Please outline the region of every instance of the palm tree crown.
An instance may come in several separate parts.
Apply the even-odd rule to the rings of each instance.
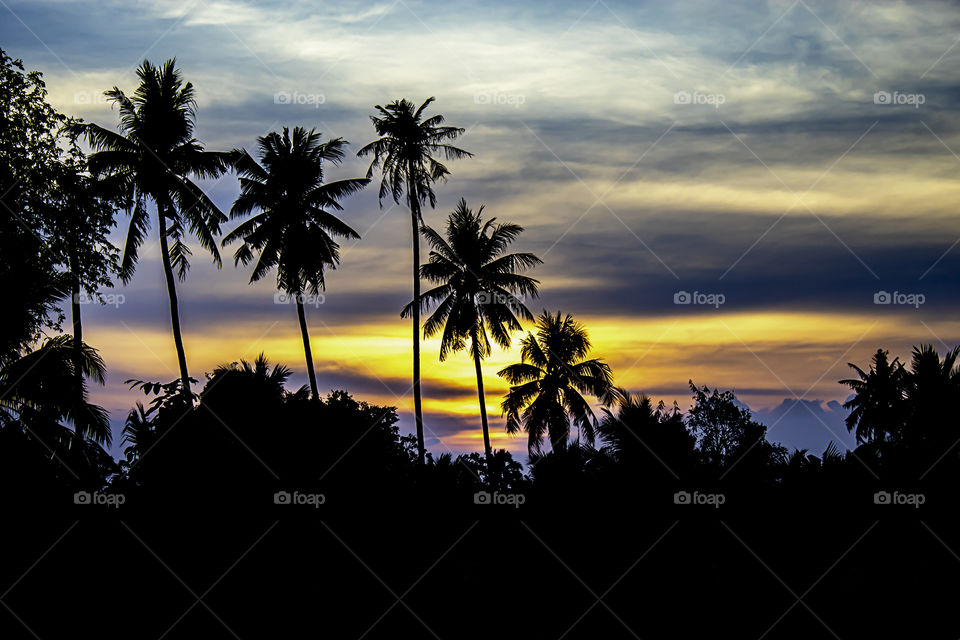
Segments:
[[[506,349],[511,345],[510,332],[523,329],[518,318],[532,321],[533,315],[518,296],[537,297],[539,281],[517,273],[543,262],[532,253],[504,253],[509,244],[524,230],[517,224],[496,224],[496,218],[482,221],[483,205],[475,214],[461,198],[456,209],[448,218],[446,238],[428,226],[420,231],[432,247],[428,262],[421,266],[420,277],[439,285],[421,295],[420,310],[436,309],[423,325],[424,337],[429,338],[443,331],[439,360],[444,361],[449,354],[466,348],[469,339],[471,354],[483,358],[490,354],[491,346],[487,335],[488,331],[499,347]],[[402,311],[403,318],[409,316],[415,303],[411,302]]]
[[[369,179],[378,168],[382,171],[379,193],[380,201],[389,194],[398,204],[402,195],[406,192],[409,205],[416,210],[419,221],[421,205],[428,202],[432,208],[436,206],[436,195],[432,188],[433,183],[445,179],[450,173],[446,166],[436,159],[435,155],[442,155],[448,160],[472,157],[472,153],[448,144],[464,133],[465,129],[449,126],[442,126],[445,118],[440,114],[423,119],[424,111],[436,98],[430,97],[418,108],[411,102],[405,99],[396,100],[385,107],[378,105],[374,106],[381,116],[370,116],[376,132],[380,137],[359,150],[358,156],[374,155],[367,174]]]
[[[556,316],[545,311],[537,318],[536,335],[529,333],[522,341],[521,362],[507,367],[497,373],[512,385],[501,405],[507,419],[506,426],[507,432],[513,434],[522,430],[528,432],[528,448],[531,453],[539,453],[543,437],[548,435],[554,452],[566,449],[572,422],[589,442],[593,443],[596,417],[582,393],[594,395],[607,406],[620,394],[613,384],[612,372],[608,364],[599,359],[587,358],[591,344],[585,329],[569,315],[564,316],[558,311]]]
[[[89,168],[127,202],[132,213],[121,262],[120,276],[127,283],[134,273],[140,248],[151,225],[145,202],[152,199],[162,212],[167,228],[167,237],[173,241],[168,252],[181,280],[185,277],[190,253],[183,241],[186,226],[194,234],[202,247],[209,251],[218,267],[221,262],[215,238],[226,217],[189,177],[216,178],[229,168],[228,153],[205,151],[201,143],[193,137],[196,112],[195,92],[192,83],[184,82],[173,58],[160,67],[155,67],[148,61],[143,62],[137,72],[140,84],[131,97],[116,87],[104,93],[120,109],[120,134],[93,124],[82,125],[92,146],[99,151],[89,157]]]
[[[897,357],[889,361],[887,351],[880,349],[874,354],[868,373],[852,363],[847,363],[857,374],[858,378],[839,380],[840,384],[849,386],[855,395],[842,406],[851,411],[845,420],[848,430],[856,430],[856,436],[859,443],[899,438],[904,409],[905,392],[904,386],[907,373]]]
[[[224,246],[240,239],[243,243],[235,252],[235,263],[245,265],[257,258],[250,282],[258,281],[276,266],[278,288],[291,294],[299,294],[308,290],[314,294],[325,288],[324,270],[339,265],[339,246],[334,237],[359,239],[359,234],[333,214],[331,210],[342,211],[340,199],[363,188],[370,180],[361,177],[324,183],[324,163],[340,164],[347,142],[340,138],[321,142],[321,133],[296,127],[292,133],[285,127],[282,133],[272,132],[258,139],[261,166],[244,149],[236,152],[236,167],[240,176],[241,192],[230,213],[232,219],[258,212],[224,237]]]

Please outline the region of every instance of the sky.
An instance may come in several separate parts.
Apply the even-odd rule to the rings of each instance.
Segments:
[[[133,92],[138,63],[173,58],[198,94],[197,137],[210,149],[255,148],[256,137],[285,126],[305,126],[351,142],[347,159],[328,178],[362,177],[368,164],[351,153],[373,138],[372,106],[405,97],[417,103],[435,95],[433,110],[467,131],[458,143],[476,157],[449,163],[451,178],[437,187],[437,208],[424,212],[426,223],[438,228],[461,197],[490,216],[526,227],[513,250],[535,252],[545,263],[529,274],[541,281],[541,297],[529,307],[571,313],[588,328],[596,355],[611,363],[619,386],[689,408],[688,382],[731,390],[769,427],[768,439],[820,453],[831,440],[854,446],[843,424],[849,361],[865,366],[878,347],[907,359],[912,345],[929,342],[942,351],[960,343],[958,316],[960,124],[960,13],[951,2],[647,2],[604,0],[568,2],[321,2],[0,0],[0,48],[44,74],[53,104],[62,111],[113,128],[119,119],[101,93],[114,86]],[[375,188],[346,200],[343,217],[363,238],[343,243],[341,268],[327,274],[327,292],[307,311],[320,389],[346,388],[358,398],[399,407],[403,432],[412,429],[410,326],[398,312],[411,297],[409,216],[404,207],[378,202]],[[195,246],[192,270],[178,291],[190,374],[198,378],[220,364],[264,354],[293,368],[292,386],[307,382],[294,306],[274,303],[274,280],[248,285],[249,271],[225,258],[221,271]],[[127,390],[126,378],[168,381],[178,376],[156,240],[144,247],[134,280],[111,291],[114,305],[85,305],[85,340],[100,350],[109,367],[109,382],[92,397],[110,410],[118,444],[122,420],[142,394]],[[481,450],[474,366],[464,353],[439,363],[437,339],[422,344],[426,440],[434,453]],[[523,456],[526,438],[506,436],[498,408],[507,386],[495,372],[520,358],[518,348],[496,352],[483,364],[493,443]],[[226,212],[239,191],[235,175],[200,184]],[[114,240],[121,244],[127,217],[121,213]]]

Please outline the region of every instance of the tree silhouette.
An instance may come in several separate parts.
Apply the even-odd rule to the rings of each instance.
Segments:
[[[385,106],[374,106],[381,116],[370,116],[379,139],[366,145],[358,151],[358,156],[374,155],[367,173],[369,179],[378,168],[382,174],[378,196],[382,207],[383,199],[389,194],[397,204],[405,192],[411,218],[413,254],[413,300],[420,300],[420,250],[418,229],[423,223],[421,212],[422,205],[428,202],[432,209],[437,204],[433,186],[437,181],[446,180],[450,170],[433,156],[441,153],[447,160],[471,157],[471,153],[448,144],[464,133],[462,128],[443,126],[444,118],[441,114],[423,118],[426,108],[435,100],[431,96],[418,108],[406,99],[397,100]],[[420,308],[413,306],[413,385],[419,461],[423,464],[425,455],[421,398],[419,344],[420,324]]]
[[[81,312],[82,296],[91,301],[101,299],[99,289],[112,287],[111,275],[118,270],[117,251],[108,237],[114,222],[115,203],[104,197],[95,181],[85,171],[86,160],[73,138],[71,142],[70,151],[58,169],[50,211],[44,218],[49,247],[55,253],[69,284],[71,316],[75,357],[74,371],[77,402],[82,405],[86,400],[82,375],[83,349],[83,328]],[[74,443],[81,448],[85,437],[91,436],[99,443],[110,435],[93,431],[100,425],[76,423],[74,427]]]
[[[0,285],[4,295],[4,309],[0,317],[0,367],[16,361],[40,339],[44,329],[59,329],[62,316],[55,303],[68,294],[69,283],[56,268],[57,257],[43,236],[45,221],[52,206],[52,191],[63,155],[62,128],[67,119],[47,103],[47,91],[40,72],[25,72],[21,61],[12,59],[0,49],[0,185]]]
[[[900,438],[903,426],[906,372],[897,358],[889,362],[887,350],[878,349],[871,361],[868,372],[849,362],[848,366],[856,371],[858,378],[839,380],[840,384],[849,386],[855,395],[844,404],[844,408],[852,410],[845,420],[849,432],[855,429],[858,443],[875,442],[882,442],[889,439],[895,440]]]
[[[63,334],[47,340],[43,345],[0,369],[0,411],[6,422],[29,413],[49,424],[58,424],[63,420],[69,420],[73,425],[84,425],[83,436],[89,434],[96,442],[109,445],[112,441],[107,410],[88,401],[85,383],[79,389],[80,399],[75,381],[90,379],[101,385],[105,383],[105,364],[97,352],[85,343],[76,349],[72,336]]]
[[[490,460],[492,453],[490,442],[481,366],[481,360],[491,353],[488,331],[500,348],[507,349],[511,344],[510,332],[522,330],[519,318],[533,320],[533,315],[517,296],[537,297],[539,281],[516,272],[541,264],[541,260],[531,253],[505,254],[507,247],[523,231],[523,227],[512,223],[496,224],[496,218],[482,222],[483,205],[475,214],[462,198],[448,218],[445,237],[426,225],[420,230],[432,247],[428,262],[420,267],[420,277],[439,285],[423,294],[418,301],[421,311],[437,308],[424,324],[424,337],[429,338],[443,331],[439,358],[443,362],[449,354],[469,347],[476,371],[485,457]],[[408,317],[418,304],[411,302],[402,311],[402,317]]]
[[[521,362],[502,369],[498,374],[512,384],[501,405],[506,419],[506,431],[513,434],[526,430],[528,436],[528,451],[539,454],[544,435],[549,437],[553,451],[560,452],[566,449],[572,422],[591,444],[594,439],[595,415],[582,394],[587,393],[595,396],[604,404],[610,404],[620,393],[613,385],[612,372],[608,364],[599,359],[587,359],[591,346],[586,330],[568,314],[564,318],[559,311],[554,316],[545,310],[537,319],[536,334],[530,333],[522,341]]]
[[[226,217],[190,178],[216,178],[229,168],[228,153],[206,151],[193,136],[196,107],[194,88],[190,82],[185,83],[172,58],[159,68],[145,60],[136,72],[141,83],[130,98],[116,86],[104,94],[117,106],[120,113],[120,134],[93,124],[81,125],[90,143],[98,151],[89,157],[90,172],[102,179],[105,187],[122,198],[131,216],[120,267],[120,277],[125,284],[133,277],[139,252],[150,226],[147,201],[152,200],[157,208],[159,244],[170,305],[171,320],[183,392],[190,395],[190,384],[180,326],[174,267],[181,282],[185,279],[189,264],[190,250],[183,240],[188,227],[219,268],[221,261],[215,237]]]
[[[325,287],[325,268],[335,268],[339,263],[339,246],[334,237],[360,238],[357,233],[329,211],[341,211],[340,199],[363,188],[370,180],[366,178],[356,178],[324,183],[324,163],[340,164],[347,141],[338,138],[321,143],[321,133],[296,127],[291,134],[287,127],[282,133],[272,132],[258,139],[261,166],[244,150],[236,150],[236,168],[240,175],[241,193],[231,209],[231,218],[237,218],[258,212],[223,238],[224,246],[239,239],[243,244],[235,251],[235,264],[247,264],[257,259],[249,282],[259,281],[275,266],[277,271],[277,288],[295,299],[313,399],[319,397],[303,301],[305,290],[317,296]]]
[[[605,445],[605,450],[620,464],[627,468],[649,474],[651,469],[656,473],[663,469],[674,474],[689,466],[693,455],[696,439],[688,432],[678,407],[674,403],[672,410],[668,410],[662,401],[656,407],[649,397],[643,394],[637,395],[622,391],[613,408],[602,407],[603,416],[597,426],[597,433]]]
[[[947,435],[951,442],[956,438],[955,420],[956,403],[960,395],[960,368],[957,361],[960,354],[960,346],[948,351],[941,357],[931,344],[914,347],[909,372],[906,376],[904,390],[910,420],[913,432],[906,435],[915,438],[928,438],[936,441]]]

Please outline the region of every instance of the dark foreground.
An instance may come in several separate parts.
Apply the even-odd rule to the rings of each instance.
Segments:
[[[665,638],[709,636],[747,638],[850,638],[883,637],[956,638],[960,632],[957,614],[960,536],[949,496],[928,496],[924,506],[874,504],[870,494],[771,501],[760,495],[727,495],[723,506],[673,504],[672,495],[529,495],[522,506],[475,504],[472,495],[421,493],[324,495],[324,505],[275,504],[272,494],[238,494],[221,487],[210,493],[129,497],[124,505],[23,504],[22,497],[10,496],[3,531],[1,638],[300,638]]]

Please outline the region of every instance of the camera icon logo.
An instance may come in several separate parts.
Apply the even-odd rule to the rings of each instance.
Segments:
[[[874,494],[874,504],[881,505],[886,505],[891,503],[891,493],[884,491],[879,491]]]
[[[483,104],[481,105],[491,104],[491,93],[479,93],[474,95],[474,100],[475,104]]]
[[[692,297],[690,293],[686,291],[678,291],[673,295],[674,304],[680,304],[687,305],[692,303]]]
[[[674,94],[673,98],[674,104],[683,105],[689,105],[692,101],[692,97],[690,93],[686,91],[679,91]]]
[[[492,500],[491,494],[485,491],[481,491],[474,494],[474,504],[491,504]]]
[[[293,296],[287,293],[283,292],[276,292],[273,297],[274,299],[274,304],[291,304]]]
[[[892,96],[890,92],[884,91],[878,91],[874,93],[873,99],[874,103],[879,105],[886,104],[891,104],[892,100]]]
[[[291,504],[291,493],[284,491],[279,491],[274,494],[274,504],[282,505]]]
[[[890,293],[886,291],[882,291],[875,292],[873,299],[874,299],[874,304],[888,305],[892,303],[892,298]]]
[[[274,104],[291,104],[292,96],[290,92],[284,91],[280,91],[274,94]]]
[[[680,491],[675,493],[673,497],[674,501],[674,504],[682,505],[686,505],[691,503],[691,493],[684,491]]]
[[[74,504],[83,505],[91,504],[92,497],[90,493],[85,491],[81,491],[74,493]]]

